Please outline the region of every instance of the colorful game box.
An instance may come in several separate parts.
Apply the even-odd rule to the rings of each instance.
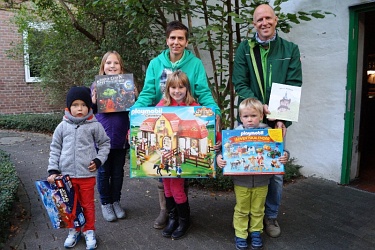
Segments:
[[[130,154],[131,165],[130,170],[130,178],[136,178],[148,177],[171,178],[214,178],[216,173],[214,165],[215,124],[215,112],[213,107],[194,106],[184,107],[181,106],[177,107],[157,107],[131,108],[130,113],[131,132],[130,137],[131,141]]]
[[[35,182],[37,190],[50,218],[53,228],[59,228],[82,227],[85,223],[85,218],[81,207],[75,195],[74,196],[74,191],[69,175],[60,176],[55,179],[55,184],[51,184],[46,180],[39,180]]]
[[[97,94],[97,100],[98,112],[101,113],[120,112],[128,110],[134,104],[135,100],[135,88],[134,83],[133,74],[119,74],[117,75],[97,75],[95,78],[96,82]]]
[[[222,149],[223,159],[227,161],[227,163],[223,170],[223,175],[248,175],[271,174],[284,174],[284,165],[279,162],[278,159],[283,152],[283,144],[282,129],[249,129],[247,130],[222,130]]]

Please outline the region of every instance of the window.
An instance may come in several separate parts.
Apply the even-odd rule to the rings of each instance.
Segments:
[[[40,81],[40,66],[37,62],[37,56],[33,56],[42,52],[42,45],[47,34],[46,30],[52,26],[47,23],[29,23],[28,29],[23,31],[23,38],[24,58],[25,80],[27,82],[36,82]]]

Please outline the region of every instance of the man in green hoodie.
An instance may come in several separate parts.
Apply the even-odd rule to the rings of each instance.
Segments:
[[[302,72],[299,49],[297,45],[278,36],[276,29],[278,18],[270,5],[266,4],[261,4],[255,10],[253,16],[253,23],[256,33],[252,39],[241,42],[236,52],[232,79],[238,98],[238,103],[247,98],[251,97],[259,99],[263,103],[264,111],[264,115],[269,114],[268,106],[272,82],[296,86],[302,86]],[[265,216],[265,226],[267,234],[273,237],[278,237],[281,233],[279,225],[277,221],[278,210],[280,205],[283,182],[283,175],[274,175],[270,180],[266,201]],[[283,132],[285,138],[287,128],[292,122],[279,120],[271,121],[265,121],[270,127],[281,128]]]
[[[167,24],[166,33],[166,43],[169,48],[161,52],[156,58],[152,59],[147,69],[143,88],[138,98],[133,107],[142,107],[155,106],[162,98],[165,91],[167,76],[175,71],[180,70],[186,74],[190,83],[191,93],[200,105],[205,106],[214,106],[217,117],[217,123],[219,122],[220,110],[213,97],[207,81],[207,76],[202,61],[198,58],[190,51],[186,49],[188,45],[188,29],[185,25],[178,21],[173,21]],[[154,228],[160,229],[164,227],[167,219],[166,206],[163,183],[159,182],[158,187],[159,199],[161,211],[154,223]]]

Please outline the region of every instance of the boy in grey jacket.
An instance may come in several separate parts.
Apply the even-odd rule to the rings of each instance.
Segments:
[[[261,236],[260,235],[263,230],[263,223],[265,204],[268,188],[269,179],[273,176],[271,175],[243,175],[239,176],[232,176],[236,200],[236,205],[234,209],[233,224],[235,231],[235,241],[236,249],[241,250],[248,249],[247,238],[250,231],[251,243],[251,249],[262,249],[263,245]],[[263,119],[263,106],[261,102],[254,98],[247,98],[240,103],[239,108],[239,115],[242,125],[238,126],[235,130],[269,128],[267,124],[261,123]],[[220,152],[216,157],[217,164],[221,169],[226,165],[226,161],[223,158]],[[284,152],[283,156],[279,157],[279,161],[284,164],[287,162],[288,154]]]
[[[50,147],[50,152],[48,170],[49,175],[47,179],[50,183],[54,183],[54,180],[57,175],[69,175],[73,186],[79,201],[82,207],[86,222],[82,231],[86,240],[86,249],[94,249],[97,247],[95,233],[95,216],[94,189],[96,182],[96,169],[106,161],[110,148],[110,139],[107,135],[103,127],[96,119],[91,108],[92,104],[90,89],[86,87],[74,87],[69,90],[67,96],[65,114],[62,121],[55,129]],[[70,228],[68,236],[64,243],[64,247],[71,248],[75,246],[81,235],[81,228]]]

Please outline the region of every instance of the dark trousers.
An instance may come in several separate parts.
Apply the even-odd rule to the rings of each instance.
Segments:
[[[121,191],[123,183],[124,175],[124,168],[126,152],[126,149],[111,149],[107,161],[103,165],[99,167],[97,177],[98,191],[100,195],[101,204],[106,204],[115,202],[120,201],[121,195]]]

